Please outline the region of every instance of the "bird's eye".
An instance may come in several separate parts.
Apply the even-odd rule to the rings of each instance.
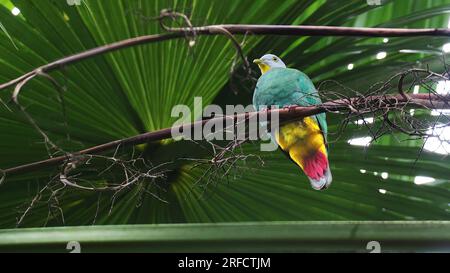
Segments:
[[[277,60],[277,58],[276,57],[271,58],[274,59],[272,60],[276,62]]]

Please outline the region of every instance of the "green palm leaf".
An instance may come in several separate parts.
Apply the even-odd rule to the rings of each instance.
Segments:
[[[398,142],[396,136],[386,136],[367,148],[349,145],[348,139],[369,134],[367,128],[351,124],[338,141],[331,144],[330,160],[335,182],[327,192],[314,192],[301,172],[279,152],[260,152],[258,142],[242,146],[244,153],[261,157],[265,164],[261,166],[258,160],[241,161],[229,175],[215,179],[211,187],[203,188],[201,178],[209,166],[194,167],[192,162],[180,158],[208,158],[208,154],[192,142],[164,142],[149,144],[143,154],[154,165],[174,160],[168,179],[160,182],[159,187],[149,189],[159,197],[143,194],[139,188],[132,188],[113,199],[111,195],[69,190],[59,200],[63,215],[50,213],[47,202],[39,202],[21,223],[21,227],[172,223],[195,223],[256,221],[443,220],[449,220],[449,158],[426,151],[416,160],[422,141]],[[204,104],[250,104],[253,85],[230,77],[230,69],[236,54],[231,42],[223,36],[200,36],[191,48],[185,38],[129,48],[99,56],[61,69],[50,74],[65,88],[64,97],[66,113],[65,118],[54,87],[44,78],[33,79],[22,90],[20,102],[50,138],[67,151],[75,151],[101,143],[171,126],[175,119],[171,114],[172,107],[181,103],[193,107],[194,97],[202,97]],[[155,19],[163,8],[186,13],[194,25],[233,23],[402,27],[446,27],[449,13],[448,1],[419,2],[405,1],[391,1],[380,7],[366,5],[364,1],[340,3],[336,1],[285,1],[281,4],[270,1],[108,1],[84,1],[82,6],[69,6],[63,1],[10,1],[21,10],[21,16],[13,16],[5,5],[0,5],[0,82],[6,82],[51,61],[98,46],[133,37],[164,32]],[[326,80],[334,80],[359,91],[365,91],[374,83],[409,66],[430,64],[431,69],[442,70],[440,48],[449,40],[443,38],[429,39],[423,37],[391,38],[385,44],[381,38],[251,36],[245,38],[244,53],[251,58],[270,52],[280,55],[287,64],[308,73],[317,84]],[[49,157],[41,138],[14,105],[0,106],[0,165],[2,169]],[[13,228],[31,200],[57,170],[45,169],[33,173],[8,177],[0,189],[0,227]],[[429,176],[437,179],[432,185],[417,185],[413,183],[414,176]],[[330,131],[335,133],[341,120],[339,115],[328,115]],[[0,239],[0,245],[11,245],[11,236],[18,236],[16,231],[5,231],[6,239]],[[385,59],[376,61],[375,56],[380,51],[388,52]],[[1,91],[0,98],[9,102],[10,92]],[[105,183],[105,179],[90,176],[91,183]],[[53,236],[54,229],[42,228],[44,236]],[[133,149],[120,149],[121,154],[130,155]],[[137,226],[123,227],[139,234]],[[348,63],[354,63],[354,70],[347,70]],[[380,173],[388,173],[388,179],[382,179]],[[327,227],[332,231],[336,224],[330,223]],[[274,234],[273,229],[259,234]],[[217,250],[227,250],[225,244]],[[254,222],[248,230],[259,225]]]

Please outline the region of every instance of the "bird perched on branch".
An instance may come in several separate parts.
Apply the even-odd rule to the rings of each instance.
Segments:
[[[326,113],[322,113],[312,116],[303,118],[303,119],[281,124],[279,129],[271,132],[272,137],[287,156],[302,169],[309,179],[313,188],[317,190],[321,190],[325,189],[330,185],[332,178],[328,160],[327,133]],[[280,107],[290,107],[295,105],[306,106],[321,104],[321,100],[317,91],[309,77],[299,70],[288,68],[279,57],[271,54],[267,54],[258,59],[252,61],[259,66],[262,74],[257,83],[253,97],[253,104],[259,111],[273,106]]]

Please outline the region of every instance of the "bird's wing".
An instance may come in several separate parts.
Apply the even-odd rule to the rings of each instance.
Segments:
[[[297,104],[303,106],[308,106],[322,104],[322,102],[319,93],[310,79],[307,75],[299,71],[298,82],[298,88],[296,91],[298,94],[299,99]],[[328,131],[326,119],[326,113],[322,113],[313,116],[314,120],[316,121],[320,128],[324,137],[326,143],[327,145],[327,135]]]

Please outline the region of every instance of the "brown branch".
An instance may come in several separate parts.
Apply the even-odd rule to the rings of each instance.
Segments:
[[[233,34],[243,34],[250,33],[256,35],[273,35],[304,36],[348,36],[371,37],[396,37],[419,36],[450,36],[450,30],[446,28],[435,28],[413,29],[389,28],[374,28],[352,27],[324,26],[304,26],[282,25],[260,25],[238,24],[224,24],[222,25],[216,25],[192,28],[196,31],[196,35],[211,35],[216,34],[213,29],[218,27],[223,28]],[[186,28],[180,28],[179,31],[190,31]],[[173,31],[177,29],[172,29]]]
[[[418,36],[450,36],[450,29],[439,29],[435,28],[421,29],[380,28],[360,28],[348,27],[326,26],[301,26],[279,25],[251,25],[226,24],[222,25],[214,25],[198,27],[178,28],[170,28],[171,33],[140,36],[120,41],[84,51],[55,61],[37,68],[17,78],[5,83],[0,84],[0,90],[17,84],[34,75],[44,72],[49,72],[67,65],[75,63],[91,57],[133,46],[169,40],[174,39],[185,38],[188,33],[199,35],[224,35],[218,29],[224,30],[231,34],[271,35],[302,36],[349,36],[372,37],[395,37]]]
[[[2,170],[3,176],[22,173],[37,170],[44,167],[55,166],[66,161],[69,161],[75,157],[88,154],[96,154],[117,148],[119,146],[127,146],[136,145],[152,141],[156,141],[171,138],[171,134],[172,130],[181,131],[185,128],[193,128],[204,125],[208,121],[214,122],[221,121],[232,118],[237,119],[248,118],[251,116],[265,114],[270,117],[271,113],[277,112],[281,120],[300,118],[326,112],[335,113],[339,113],[336,111],[349,111],[349,105],[356,110],[367,109],[368,105],[376,103],[378,107],[383,107],[389,109],[393,109],[407,105],[412,108],[446,109],[450,109],[450,95],[444,96],[440,96],[433,94],[409,94],[407,100],[401,94],[397,95],[370,96],[362,102],[360,97],[334,100],[319,105],[306,107],[298,106],[254,112],[250,112],[239,114],[232,116],[223,116],[197,121],[189,124],[179,125],[172,128],[167,128],[152,132],[145,133],[128,138],[110,142],[72,153],[68,155],[56,157],[11,168]]]
[[[36,74],[28,77],[21,81],[16,85],[12,95],[12,100],[18,107],[28,121],[34,128],[43,138],[47,149],[47,151],[50,157],[54,157],[52,155],[51,149],[61,152],[63,152],[56,144],[52,142],[46,133],[40,128],[36,122],[32,117],[26,110],[26,108],[19,103],[19,95],[24,85],[38,75],[43,76],[50,80],[58,88],[56,81],[52,77],[47,74],[40,71]],[[65,108],[63,111],[65,117]]]
[[[121,49],[129,47],[148,43],[157,42],[184,37],[184,33],[181,32],[177,33],[173,33],[150,35],[136,37],[109,44],[84,51],[67,57],[62,58],[50,63],[39,67],[17,78],[5,83],[0,85],[0,90],[4,89],[17,84],[31,76],[38,74],[42,72],[50,72],[54,70],[65,66],[71,64],[99,55]]]

